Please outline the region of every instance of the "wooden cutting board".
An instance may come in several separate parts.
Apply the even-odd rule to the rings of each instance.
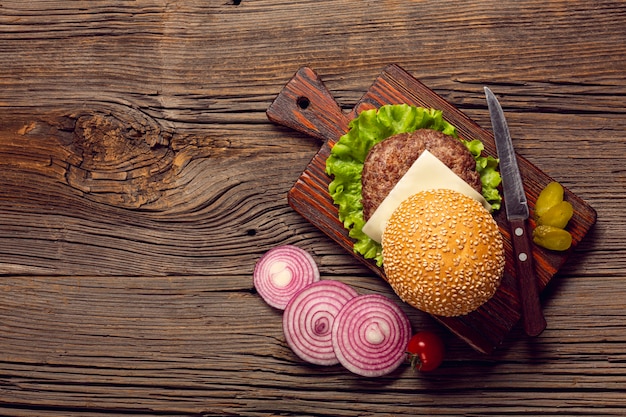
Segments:
[[[492,132],[483,129],[464,114],[413,77],[397,65],[390,65],[385,68],[362,98],[350,112],[344,113],[316,73],[308,67],[301,68],[286,85],[267,110],[269,120],[322,140],[323,145],[289,192],[288,199],[290,206],[385,280],[384,270],[374,263],[353,252],[353,243],[342,223],[338,220],[338,211],[327,191],[331,179],[325,172],[325,163],[332,147],[340,137],[348,131],[348,123],[362,111],[388,104],[399,104],[404,103],[441,110],[445,119],[456,127],[460,137],[466,139],[479,139],[485,144],[485,154],[497,156]],[[521,317],[521,309],[512,255],[510,235],[504,210],[499,210],[494,216],[504,238],[506,257],[505,273],[501,285],[492,299],[475,311],[465,316],[452,318],[434,317],[479,352],[489,353],[502,343],[506,336]],[[596,211],[566,188],[564,197],[573,205],[575,213],[567,227],[573,237],[572,249],[579,243],[596,221]],[[571,252],[552,252],[534,245],[533,256],[541,290],[547,285]],[[531,213],[538,194],[552,179],[518,154],[519,167],[523,178]]]

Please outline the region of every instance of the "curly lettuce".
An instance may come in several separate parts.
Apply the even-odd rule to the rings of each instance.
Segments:
[[[395,134],[409,132],[422,128],[434,129],[454,137],[458,138],[455,127],[443,119],[442,111],[403,104],[397,104],[364,111],[349,123],[349,131],[334,145],[326,162],[326,173],[333,178],[329,186],[329,193],[339,210],[339,219],[347,230],[349,235],[354,241],[354,251],[369,259],[374,259],[379,267],[383,264],[381,245],[361,231],[365,223],[361,198],[361,174],[366,156],[374,145]],[[501,203],[501,197],[497,188],[501,181],[496,158],[481,155],[484,147],[480,140],[461,140],[475,158],[477,170],[481,178],[483,189],[482,194],[494,210],[499,210]]]

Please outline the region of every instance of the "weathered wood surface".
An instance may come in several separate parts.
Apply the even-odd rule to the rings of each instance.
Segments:
[[[0,414],[9,416],[186,415],[294,416],[535,415],[619,416],[626,414],[626,212],[624,208],[626,152],[626,6],[623,2],[353,1],[101,1],[3,1],[0,9]],[[351,109],[382,69],[392,62],[400,65],[483,127],[490,126],[482,89],[488,83],[501,97],[518,152],[598,210],[598,222],[542,296],[549,328],[537,339],[528,339],[517,326],[498,351],[482,356],[422,314],[408,309],[414,327],[438,330],[448,344],[447,360],[437,373],[422,376],[404,368],[385,378],[367,381],[338,367],[322,368],[305,365],[290,352],[282,336],[280,314],[265,305],[253,291],[251,275],[257,257],[276,244],[294,243],[312,252],[325,278],[336,278],[355,286],[359,292],[377,291],[392,296],[386,284],[291,209],[285,195],[320,147],[320,142],[268,122],[264,111],[296,70],[305,64],[315,69],[343,108]]]

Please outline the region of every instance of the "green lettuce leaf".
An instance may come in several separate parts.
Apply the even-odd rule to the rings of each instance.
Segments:
[[[377,143],[395,134],[409,132],[422,128],[434,129],[458,138],[455,127],[443,119],[441,111],[402,104],[397,104],[364,111],[349,123],[349,131],[334,145],[326,162],[326,171],[333,179],[329,186],[329,192],[338,208],[340,220],[348,231],[349,236],[355,240],[353,249],[367,259],[375,259],[378,266],[382,266],[382,247],[361,231],[365,223],[361,199],[361,175],[365,158],[372,147]],[[497,189],[501,181],[498,169],[498,159],[488,156],[482,156],[483,144],[478,140],[462,141],[475,158],[483,187],[483,196],[491,204],[492,210],[500,209],[501,197]]]

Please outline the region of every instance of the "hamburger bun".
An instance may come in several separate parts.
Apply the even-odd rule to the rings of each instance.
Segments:
[[[505,259],[502,236],[495,221],[488,211],[477,201],[458,192],[444,189],[418,192],[401,203],[391,216],[385,227],[382,238],[382,249],[385,274],[390,285],[401,299],[416,308],[434,315],[450,317],[468,314],[482,305],[494,295],[500,283],[504,271]]]

